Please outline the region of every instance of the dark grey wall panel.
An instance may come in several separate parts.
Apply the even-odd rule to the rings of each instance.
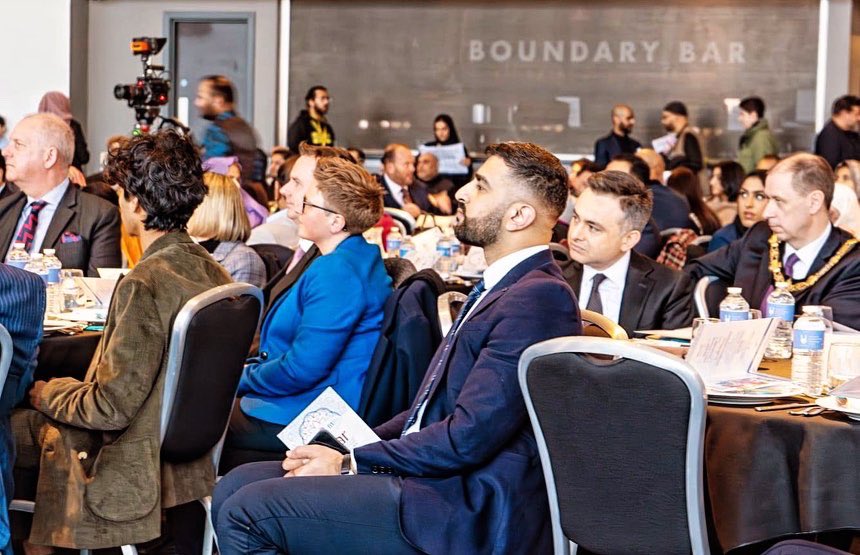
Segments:
[[[290,116],[295,117],[308,87],[319,82],[328,86],[333,98],[330,116],[340,143],[375,149],[395,140],[413,146],[432,138],[432,118],[440,111],[452,114],[466,143],[473,151],[498,140],[515,139],[535,141],[562,153],[591,153],[595,139],[608,132],[610,107],[617,102],[631,103],[639,119],[633,136],[645,143],[664,133],[659,123],[660,109],[669,99],[687,102],[693,124],[703,129],[709,157],[733,157],[740,133],[723,100],[758,94],[768,105],[767,116],[786,150],[808,148],[814,136],[813,117],[819,4],[814,0],[715,1],[706,3],[689,1],[519,2],[502,1],[364,2],[293,0],[291,9]],[[579,116],[571,111],[567,98],[579,98]],[[489,106],[489,121],[481,122],[481,112]]]

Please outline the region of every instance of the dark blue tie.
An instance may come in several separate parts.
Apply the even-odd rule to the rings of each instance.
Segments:
[[[442,369],[448,358],[449,352],[453,344],[456,333],[459,327],[472,307],[478,300],[485,289],[484,280],[477,283],[469,294],[454,323],[446,336],[441,353],[425,388],[420,395],[419,402],[415,405],[406,422],[403,429],[403,434],[414,424],[423,406],[427,401],[430,393]]]

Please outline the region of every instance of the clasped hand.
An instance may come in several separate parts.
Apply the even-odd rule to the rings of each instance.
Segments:
[[[304,445],[288,451],[285,459],[282,464],[282,468],[286,471],[285,477],[340,475],[343,455],[333,449],[320,445]]]

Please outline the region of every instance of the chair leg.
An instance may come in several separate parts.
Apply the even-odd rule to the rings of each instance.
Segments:
[[[212,500],[211,496],[207,496],[199,500],[206,512],[202,554],[205,555],[212,555],[213,551],[213,545],[217,546],[217,537],[215,536],[211,510],[212,506]]]
[[[124,545],[120,547],[123,555],[138,555],[138,552],[135,545]]]

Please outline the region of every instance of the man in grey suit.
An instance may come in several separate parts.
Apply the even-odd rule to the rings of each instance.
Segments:
[[[118,208],[94,195],[85,195],[68,180],[68,170],[74,151],[74,137],[68,125],[59,118],[50,114],[36,114],[23,119],[12,131],[9,144],[3,151],[7,168],[7,179],[14,182],[21,190],[0,200],[0,252],[4,261],[13,243],[24,243],[26,250],[32,254],[47,248],[54,248],[64,268],[82,269],[88,276],[96,276],[98,267],[119,267],[122,261],[120,247],[120,222]]]
[[[690,325],[692,320],[692,281],[684,273],[675,271],[633,251],[650,216],[653,203],[652,194],[637,178],[619,171],[604,171],[592,175],[588,180],[588,186],[577,200],[569,227],[568,242],[572,260],[563,266],[563,275],[577,296],[580,308],[598,312],[616,322],[630,334],[639,329],[674,329]]]

